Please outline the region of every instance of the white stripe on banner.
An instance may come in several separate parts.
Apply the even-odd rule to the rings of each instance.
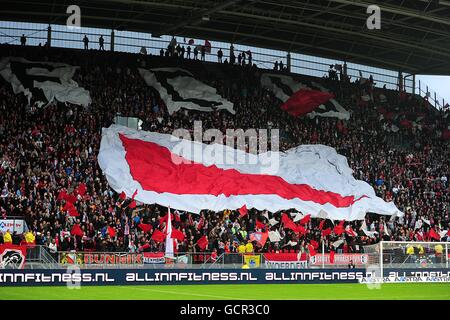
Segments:
[[[348,166],[346,158],[338,154],[333,148],[321,145],[309,145],[296,147],[284,153],[270,152],[251,157],[256,157],[256,164],[233,164],[217,162],[216,154],[222,154],[224,159],[237,159],[237,154],[245,152],[221,145],[215,144],[210,145],[179,139],[167,134],[139,131],[116,125],[103,129],[101,145],[98,157],[99,164],[112,188],[119,193],[123,191],[130,197],[138,189],[136,200],[145,203],[156,203],[176,209],[197,213],[203,209],[218,211],[226,209],[237,209],[246,204],[248,208],[266,209],[272,212],[293,208],[315,217],[319,216],[337,220],[345,219],[349,221],[363,218],[367,212],[390,215],[403,215],[392,202],[388,203],[376,196],[372,187],[365,182],[356,180],[352,175],[352,171]],[[352,196],[358,200],[350,205],[336,206],[329,202],[321,204],[312,198],[308,201],[295,197],[284,197],[278,194],[254,193],[224,195],[220,193],[214,194],[178,194],[171,192],[159,192],[144,189],[139,181],[132,176],[129,161],[126,157],[126,151],[119,134],[143,144],[150,142],[186,159],[202,165],[206,168],[233,169],[242,174],[255,175],[262,179],[279,176],[288,186],[306,185],[323,193],[330,192],[336,193],[339,197]],[[158,172],[167,172],[167,178],[184,177],[171,162],[169,169],[160,163],[145,163],[145,153],[137,160],[143,162],[138,166],[161,166]],[[269,168],[264,166],[268,158],[278,159],[280,165],[276,168]],[[161,182],[147,177],[154,183],[161,183],[162,189],[168,183],[162,175]],[[196,187],[202,177],[192,177],[192,188]],[[239,181],[234,181],[233,185],[239,192]],[[198,147],[199,152],[190,152]]]

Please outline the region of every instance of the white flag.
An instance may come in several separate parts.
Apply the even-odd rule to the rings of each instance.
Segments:
[[[423,223],[424,222],[420,219],[418,220],[417,220],[415,224],[415,228],[414,229],[416,230],[421,228]]]
[[[165,257],[172,258],[174,258],[174,252],[172,234],[171,215],[170,210],[170,206],[168,209],[168,213],[166,229],[166,239]]]
[[[271,242],[277,242],[281,240],[281,236],[279,232],[277,231],[279,230],[274,230],[276,231],[270,231],[269,234],[269,238]]]
[[[279,221],[275,220],[277,219],[271,218],[269,221],[270,225],[273,226],[279,223]]]
[[[387,226],[385,222],[383,222],[384,228],[383,227],[384,233],[385,235],[390,236],[390,234]]]
[[[332,243],[332,245],[333,247],[338,248],[343,242],[344,244],[344,240],[338,240]]]
[[[374,238],[377,233],[378,235],[378,232],[374,231],[368,231],[367,226],[365,221],[364,219],[361,227],[361,229],[364,233],[365,234],[369,237],[372,238]]]

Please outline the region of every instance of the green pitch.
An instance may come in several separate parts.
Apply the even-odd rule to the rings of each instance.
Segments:
[[[297,284],[243,285],[167,285],[159,286],[155,285],[149,286],[83,286],[79,289],[69,289],[65,287],[0,287],[0,299],[21,299],[70,300],[74,299],[97,300],[125,299],[130,300],[260,300],[264,299],[273,300],[306,299],[325,300],[344,299],[369,300],[378,299],[425,300],[429,299],[438,300],[450,300],[450,283],[409,283],[407,284],[384,284],[378,289],[370,289],[364,284]]]

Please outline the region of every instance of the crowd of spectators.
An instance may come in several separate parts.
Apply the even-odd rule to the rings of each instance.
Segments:
[[[21,217],[25,219],[36,244],[48,246],[54,251],[108,251],[119,252],[164,251],[164,243],[152,239],[153,230],[164,230],[163,218],[167,213],[167,208],[154,204],[140,204],[135,208],[129,208],[130,199],[122,200],[109,186],[97,162],[102,128],[111,125],[116,114],[138,117],[143,121],[143,129],[168,133],[177,128],[193,129],[194,121],[201,120],[204,129],[215,128],[224,131],[228,128],[280,128],[282,151],[301,144],[322,144],[334,147],[347,158],[355,177],[372,185],[378,195],[387,201],[393,201],[406,215],[395,219],[368,213],[364,221],[369,231],[378,233],[369,237],[361,228],[363,221],[347,222],[359,235],[355,236],[333,234],[323,237],[319,227],[320,219],[312,219],[306,224],[307,233],[303,235],[284,228],[281,222],[271,226],[269,219],[280,221],[283,213],[293,213],[292,209],[274,213],[251,210],[241,219],[238,211],[228,210],[218,212],[202,211],[200,215],[176,211],[173,227],[182,231],[186,239],[177,242],[175,250],[179,252],[240,252],[244,250],[259,252],[287,250],[295,252],[307,252],[309,244],[324,241],[326,252],[335,249],[339,252],[361,252],[364,245],[373,244],[381,240],[421,241],[428,240],[430,227],[438,233],[450,229],[449,206],[450,150],[445,132],[450,122],[449,110],[437,112],[423,99],[391,90],[375,88],[371,79],[356,82],[325,76],[320,81],[334,92],[341,104],[351,111],[350,121],[327,118],[293,117],[280,109],[280,102],[269,92],[261,87],[259,77],[262,71],[252,64],[221,64],[211,69],[212,64],[170,56],[150,56],[102,51],[2,46],[3,56],[22,56],[31,60],[62,62],[80,66],[74,79],[91,93],[92,104],[86,108],[70,104],[55,103],[38,109],[22,95],[15,95],[7,82],[0,78],[0,207],[2,218]],[[182,109],[170,116],[158,94],[147,86],[135,68],[155,65],[181,66],[194,72],[204,82],[218,89],[219,93],[234,103],[235,115],[222,111],[204,113]],[[57,198],[61,191],[72,194],[83,184],[88,190],[79,195],[75,204],[79,216],[70,216],[64,209],[65,201]],[[278,230],[282,240],[275,242],[268,240],[263,247],[249,240],[252,232]],[[0,242],[22,242],[26,235],[0,235]],[[206,248],[201,248],[196,242],[206,234],[208,241]],[[84,235],[74,235],[73,225],[79,225]],[[151,231],[145,233],[138,224],[151,224]],[[326,220],[324,228],[332,227],[338,222]],[[266,225],[263,229],[256,227],[257,221]],[[342,244],[336,248],[332,244],[342,239]],[[441,241],[450,240],[447,234]]]

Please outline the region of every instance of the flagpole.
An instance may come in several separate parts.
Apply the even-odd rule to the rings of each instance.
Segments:
[[[324,269],[325,260],[324,259],[324,254],[325,246],[323,236],[322,238],[322,269]]]

